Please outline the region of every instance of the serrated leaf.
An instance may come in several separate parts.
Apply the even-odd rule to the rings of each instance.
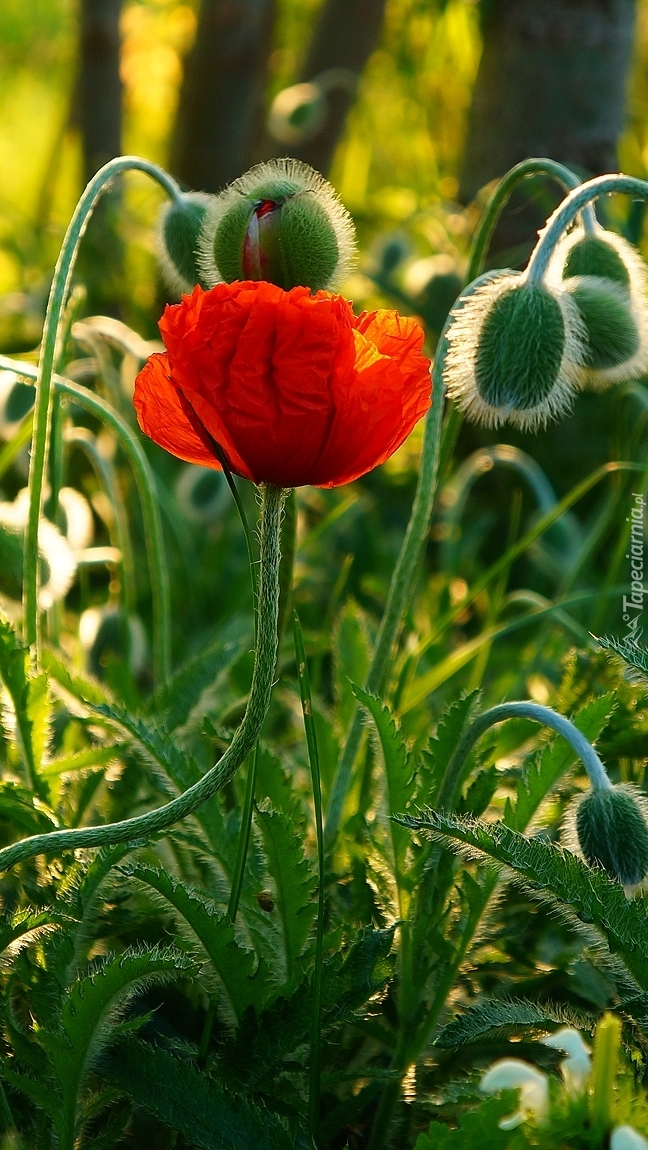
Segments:
[[[452,1128],[442,1123],[432,1121],[427,1133],[419,1135],[415,1144],[415,1150],[508,1150],[511,1143],[511,1135],[509,1131],[500,1129],[499,1121],[510,1113],[515,1107],[516,1092],[507,1091],[503,1096],[485,1099],[479,1106],[461,1115],[458,1128]]]
[[[70,671],[58,655],[50,649],[44,648],[41,653],[41,663],[51,678],[61,686],[63,690],[85,705],[89,703],[98,704],[110,702],[109,696],[98,682],[90,677],[82,675],[76,671]]]
[[[25,765],[29,784],[36,793],[42,794],[42,788],[39,784],[39,773],[48,742],[50,705],[47,676],[43,673],[35,675],[30,674],[28,650],[20,641],[8,622],[0,616],[0,674],[11,700],[15,715],[17,739]]]
[[[627,899],[620,884],[611,880],[601,868],[590,868],[568,850],[537,839],[528,839],[502,823],[489,824],[475,820],[463,819],[429,809],[419,817],[405,816],[402,823],[412,828],[429,831],[436,837],[451,844],[458,853],[490,858],[501,866],[530,893],[560,905],[564,912],[587,926],[594,926],[603,934],[611,952],[620,956],[642,989],[648,989],[648,924],[642,902]]]
[[[305,946],[315,917],[316,907],[313,897],[317,879],[303,851],[303,824],[295,815],[294,803],[292,817],[284,812],[265,807],[257,809],[257,823],[262,833],[268,869],[274,884],[278,910],[281,918],[287,981],[293,977],[297,968],[297,961]]]
[[[238,1019],[250,1005],[259,1011],[269,996],[271,986],[265,964],[257,961],[254,952],[245,949],[236,941],[234,926],[199,894],[171,877],[167,873],[148,866],[136,864],[122,868],[122,873],[139,881],[157,892],[162,898],[187,924],[204,949],[224,989],[234,1015]]]
[[[125,745],[119,743],[105,746],[95,746],[50,760],[41,771],[41,777],[48,779],[58,778],[63,775],[69,775],[92,770],[99,770],[113,762],[125,750]]]
[[[419,774],[419,783],[414,800],[417,806],[434,805],[448,764],[470,718],[479,697],[479,691],[476,690],[462,695],[444,711],[438,723],[435,736],[431,738],[427,750],[423,752],[423,768]]]
[[[368,672],[371,656],[371,646],[365,616],[358,604],[352,599],[348,599],[341,610],[334,629],[333,644],[334,672],[334,685],[341,731],[345,731],[355,712],[356,706],[352,683],[364,683]]]
[[[250,641],[247,626],[244,633],[237,638],[226,640],[220,639],[186,662],[147,702],[144,709],[145,714],[155,717],[155,721],[169,733],[184,724],[203,693],[214,681],[218,675],[236,660]]]
[[[284,767],[280,759],[264,747],[258,746],[256,785],[255,794],[256,800],[260,803],[268,799],[275,810],[283,812],[287,815],[292,815],[297,801],[293,781],[289,773]]]
[[[73,920],[64,914],[50,908],[41,910],[31,907],[25,907],[11,914],[0,918],[0,954],[21,940],[25,946],[42,935],[63,926],[72,925]]]
[[[493,1031],[516,1032],[521,1026],[546,1031],[548,1023],[592,1029],[595,1022],[594,1016],[588,1016],[544,1002],[536,1002],[520,999],[492,999],[485,1002],[480,1002],[466,1009],[443,1029],[434,1042],[436,1046],[450,1048],[474,1041]]]
[[[91,711],[108,719],[130,734],[136,742],[162,771],[164,776],[172,781],[181,792],[201,779],[202,773],[191,756],[178,750],[164,729],[131,714],[118,704],[102,703],[91,707]]]
[[[279,1118],[269,1111],[256,1105],[248,1098],[234,1096],[212,1077],[201,1074],[189,1063],[160,1048],[132,1040],[120,1043],[104,1060],[104,1067],[109,1077],[137,1103],[159,1118],[200,1150],[291,1150],[296,1143]]]
[[[392,816],[404,813],[410,805],[415,788],[414,766],[390,708],[378,698],[353,683],[353,692],[359,703],[368,710],[375,724],[383,754],[388,814]],[[406,854],[410,841],[407,831],[390,816],[390,829],[394,858],[395,874],[400,890],[403,886]]]
[[[224,1045],[222,1062],[223,1070],[239,1090],[262,1091],[272,1095],[272,1086],[283,1065],[308,1039],[310,1033],[312,996],[310,973],[289,996],[276,998],[257,1019],[248,1011],[235,1036]],[[392,948],[395,926],[384,930],[369,929],[360,933],[344,956],[339,952],[324,961],[322,972],[322,1032],[326,1033],[340,1023],[348,1020],[376,994],[382,990],[393,973],[394,959]]]
[[[624,662],[627,677],[631,681],[639,682],[642,686],[648,686],[648,649],[628,640],[613,636],[604,636],[596,639],[600,647],[608,652],[616,655]]]
[[[97,962],[90,973],[73,984],[63,1002],[57,1031],[41,1029],[36,1036],[49,1055],[62,1099],[61,1112],[57,1125],[61,1150],[74,1150],[80,1097],[86,1075],[100,1052],[112,1039],[117,1013],[134,993],[153,982],[167,981],[192,969],[192,962],[173,948],[157,947],[128,951],[118,956],[108,957]]]
[[[514,829],[522,832],[531,822],[542,802],[558,780],[573,763],[577,756],[572,747],[563,738],[557,738],[529,762],[516,786],[516,798],[515,807],[507,798],[504,814],[504,823]],[[573,720],[574,725],[593,744],[608,721],[615,707],[614,695],[608,694],[590,702],[577,713]]]

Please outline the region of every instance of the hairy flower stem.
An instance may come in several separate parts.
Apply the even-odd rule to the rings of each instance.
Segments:
[[[88,184],[77,206],[66,233],[54,273],[44,326],[38,373],[29,482],[30,504],[25,540],[24,587],[25,635],[28,645],[38,652],[39,632],[38,588],[39,570],[38,532],[42,511],[44,483],[47,472],[52,414],[53,394],[52,379],[60,343],[60,335],[70,283],[81,239],[96,203],[115,177],[126,170],[140,170],[151,176],[174,198],[180,198],[180,189],[174,180],[157,165],[136,157],[120,157],[107,163]],[[169,665],[169,651],[164,653],[166,671]]]
[[[548,707],[529,701],[518,701],[502,704],[491,708],[478,717],[463,734],[448,763],[436,797],[435,807],[444,810],[452,810],[461,781],[463,769],[470,751],[485,731],[493,725],[514,717],[531,719],[551,728],[567,740],[582,761],[594,790],[612,789],[612,785],[602,762],[590,743],[571,721]]]
[[[153,474],[138,437],[120,415],[107,403],[88,389],[61,376],[53,375],[53,386],[57,393],[72,398],[74,402],[99,419],[113,431],[132,468],[141,505],[153,603],[153,663],[156,683],[160,684],[166,678],[167,656],[170,646],[170,590],[162,527]],[[33,365],[0,355],[0,369],[12,370],[27,379],[34,380],[37,373]]]
[[[567,193],[581,185],[581,181],[570,169],[559,163],[546,158],[532,158],[523,161],[512,168],[500,181],[485,208],[475,233],[466,279],[467,284],[481,274],[491,239],[500,216],[515,187],[524,180],[535,175],[546,175],[553,178]],[[583,213],[583,222],[586,231],[593,231],[596,224],[596,218],[592,206],[588,204]]]
[[[228,748],[218,763],[199,781],[171,802],[146,814],[103,826],[77,828],[33,836],[0,850],[0,870],[4,871],[17,863],[41,854],[74,849],[106,846],[143,839],[161,832],[193,812],[227,784],[256,743],[269,705],[276,663],[280,549],[280,525],[284,494],[282,490],[270,485],[263,485],[260,524],[260,565],[258,633],[251,689],[244,717]]]
[[[626,194],[644,200],[648,199],[648,182],[634,177],[619,174],[601,176],[586,182],[570,193],[556,209],[548,221],[530,258],[527,270],[527,282],[536,284],[542,281],[555,249],[565,232],[587,205],[602,196],[614,193]]]

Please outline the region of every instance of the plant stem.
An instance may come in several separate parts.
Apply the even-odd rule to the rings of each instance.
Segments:
[[[37,380],[37,388],[29,481],[30,505],[25,541],[24,585],[25,636],[28,644],[38,654],[39,626],[38,592],[39,566],[38,532],[42,510],[44,481],[47,470],[53,396],[52,379],[58,350],[63,314],[79,245],[91,214],[98,200],[115,176],[127,170],[140,170],[156,179],[171,197],[180,197],[180,190],[175,181],[156,165],[136,157],[119,157],[106,164],[90,181],[80,199],[66,233],[54,273],[44,326]]]
[[[428,531],[436,491],[444,396],[443,367],[447,346],[444,329],[439,341],[434,363],[432,405],[426,416],[418,484],[408,527],[392,577],[387,602],[378,633],[365,686],[366,691],[377,694],[382,691],[389,670],[392,648],[400,630],[406,605],[410,595],[415,571]],[[350,724],[331,790],[325,826],[325,842],[328,849],[332,846],[339,828],[354,763],[361,739],[363,728],[360,710],[356,708]]]
[[[637,178],[620,174],[601,176],[582,184],[565,198],[549,219],[530,258],[527,270],[527,283],[539,283],[543,278],[556,246],[565,232],[585,206],[601,196],[613,193],[620,193],[648,200],[648,182]]]
[[[84,387],[55,374],[53,380],[56,391],[73,398],[75,402],[109,426],[115,433],[134,473],[143,516],[153,604],[153,660],[155,681],[158,686],[167,678],[170,662],[170,590],[161,521],[153,474],[136,433],[108,403]],[[37,371],[32,365],[0,356],[0,368],[8,367],[26,378],[34,379]]]
[[[478,717],[463,734],[448,763],[435,800],[435,807],[445,811],[452,809],[461,780],[463,767],[472,748],[484,732],[493,725],[514,717],[531,719],[551,728],[567,740],[582,761],[594,790],[612,789],[612,785],[602,762],[590,743],[571,721],[548,707],[529,701],[518,701],[502,704],[491,708]]]
[[[232,923],[236,920],[244,878],[247,856],[251,834],[251,829],[258,759],[258,742],[248,760],[245,797],[242,811],[237,854],[233,879],[227,909],[227,913]]]
[[[308,668],[299,618],[296,609],[293,613],[293,628],[298,677],[311,772],[315,818],[318,859],[318,901],[315,960],[312,985],[313,989],[311,1020],[310,1068],[309,1073],[309,1131],[312,1141],[316,1143],[319,1130],[321,1058],[321,1001],[324,911],[324,846],[321,777],[316,731],[313,713]]]
[[[33,836],[0,850],[0,870],[5,870],[17,863],[40,854],[81,848],[106,846],[143,839],[161,832],[193,812],[228,783],[254,746],[266,715],[271,695],[276,661],[280,547],[280,525],[284,491],[270,485],[263,485],[260,526],[261,554],[259,589],[259,624],[252,683],[245,714],[228,748],[218,763],[184,793],[158,809],[133,818],[102,826],[77,828]]]
[[[559,163],[546,158],[532,158],[523,161],[512,168],[500,181],[487,204],[481,217],[473,239],[471,256],[467,273],[467,284],[481,274],[491,239],[501,213],[516,186],[525,179],[534,175],[546,175],[552,177],[568,192],[580,186],[582,182],[570,169]],[[596,225],[596,220],[592,206],[588,206],[583,214],[586,230],[592,230]]]

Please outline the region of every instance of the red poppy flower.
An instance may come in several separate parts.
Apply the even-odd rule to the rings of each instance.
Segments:
[[[212,440],[217,442],[233,472],[251,480],[288,488],[306,484],[330,488],[348,483],[385,461],[402,443],[430,405],[430,363],[421,353],[423,331],[413,319],[400,317],[395,311],[379,311],[355,317],[348,302],[341,296],[298,286],[287,292],[267,281],[220,283],[207,292],[198,287],[178,305],[167,307],[159,325],[168,352],[152,356],[136,378],[134,400],[141,429],[168,452],[189,462],[219,469]]]

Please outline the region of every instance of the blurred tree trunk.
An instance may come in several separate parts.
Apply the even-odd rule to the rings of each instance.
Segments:
[[[617,170],[617,145],[624,121],[627,77],[632,53],[635,19],[635,0],[483,0],[484,46],[474,91],[460,183],[460,200],[468,203],[482,186],[503,174],[517,162],[529,156],[547,156],[577,168],[585,174],[594,175]],[[519,198],[505,217],[493,244],[499,249],[526,242],[545,217],[526,199]]]
[[[187,58],[171,149],[170,167],[178,179],[191,189],[216,192],[246,169],[252,140],[256,136],[266,78],[276,0],[202,0],[195,43]]]
[[[120,43],[119,24],[121,0],[82,0],[80,17],[80,62],[77,95],[77,121],[81,130],[84,171],[87,182],[105,162],[121,154],[122,104],[122,88],[119,71]]]
[[[383,23],[386,0],[324,0],[300,77],[301,82],[310,81],[323,72],[333,69],[347,69],[358,81],[371,55],[378,44]],[[347,114],[355,99],[355,94],[347,87],[336,87],[327,94],[327,116],[319,132],[301,144],[295,145],[290,149],[291,155],[303,160],[325,174],[329,171],[336,147],[343,133]]]
[[[121,0],[82,0],[80,11],[79,67],[71,121],[80,130],[84,173],[86,182],[109,160],[121,154],[122,112],[122,86],[120,76],[120,32],[119,27]],[[86,312],[119,315],[121,310],[123,245],[118,232],[121,196],[119,188],[114,188],[102,196],[94,211],[80,249],[76,275],[86,285],[88,293]]]

